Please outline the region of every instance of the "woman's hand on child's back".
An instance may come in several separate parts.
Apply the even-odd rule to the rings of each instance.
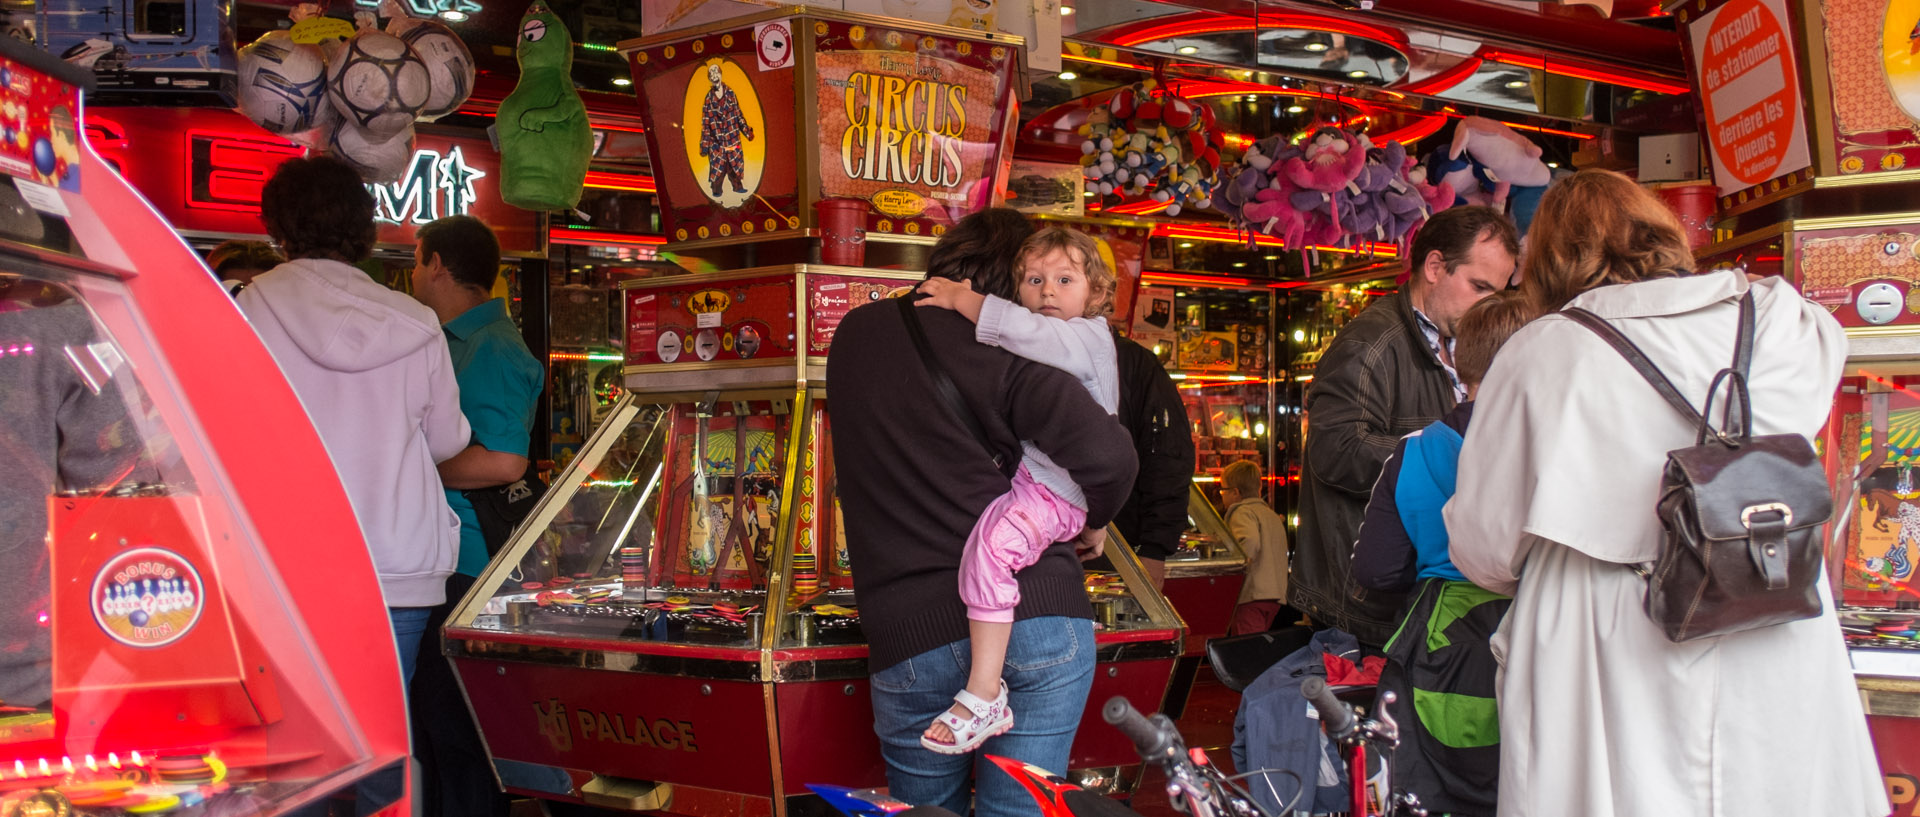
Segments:
[[[1099,528],[1086,528],[1075,541],[1076,553],[1082,562],[1101,557],[1104,551],[1104,545],[1108,537],[1108,532],[1105,527]]]
[[[917,291],[927,296],[915,305],[939,307],[960,312],[972,321],[978,322],[981,308],[985,300],[984,296],[974,291],[968,283],[939,277],[931,277],[918,286]]]

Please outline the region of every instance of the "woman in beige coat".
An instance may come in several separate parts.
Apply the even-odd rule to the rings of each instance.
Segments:
[[[1646,584],[1629,566],[1654,560],[1663,536],[1653,508],[1668,450],[1694,445],[1697,430],[1663,401],[1600,336],[1562,316],[1549,313],[1514,335],[1487,373],[1460,460],[1458,491],[1445,511],[1456,565],[1476,584],[1516,598],[1493,643],[1505,666],[1500,684],[1500,817],[1630,817],[1792,815],[1883,817],[1889,809],[1830,598],[1818,618],[1682,643],[1669,642],[1641,608]],[[1697,275],[1679,223],[1652,195],[1618,174],[1585,170],[1551,188],[1542,201],[1523,262],[1523,289],[1544,311],[1574,305],[1595,312],[1633,340],[1698,408],[1711,379],[1732,358],[1739,298],[1751,289],[1758,307],[1750,386],[1755,434],[1816,433],[1830,409],[1846,352],[1845,334],[1829,314],[1776,277],[1753,282],[1733,271]]]

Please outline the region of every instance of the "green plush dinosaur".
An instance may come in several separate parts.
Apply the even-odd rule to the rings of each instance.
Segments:
[[[585,107],[570,78],[573,44],[563,21],[537,0],[523,14],[517,51],[521,76],[515,88],[499,106],[495,128],[501,155],[501,200],[516,207],[534,211],[573,210],[581,198],[594,140]]]

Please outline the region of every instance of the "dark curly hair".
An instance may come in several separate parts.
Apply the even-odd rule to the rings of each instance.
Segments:
[[[500,266],[501,254],[498,241],[492,230],[479,219],[466,215],[454,215],[440,218],[419,228],[416,235],[422,257],[430,259],[437,254],[455,281],[467,286],[490,292],[496,283]]]
[[[377,229],[374,220],[375,201],[357,172],[349,165],[331,157],[319,156],[289,160],[281,164],[262,190],[262,215],[267,232],[289,259],[320,258],[355,264],[367,258],[376,240]]]
[[[941,236],[931,252],[927,276],[969,282],[976,292],[1015,301],[1016,279],[1015,270],[1020,258],[1023,242],[1035,231],[1023,214],[1011,208],[991,208],[967,216]]]

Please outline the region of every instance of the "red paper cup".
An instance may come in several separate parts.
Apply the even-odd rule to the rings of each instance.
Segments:
[[[865,200],[853,198],[828,198],[816,202],[821,238],[821,262],[828,265],[849,266],[862,266],[864,262],[864,222],[870,205]]]

